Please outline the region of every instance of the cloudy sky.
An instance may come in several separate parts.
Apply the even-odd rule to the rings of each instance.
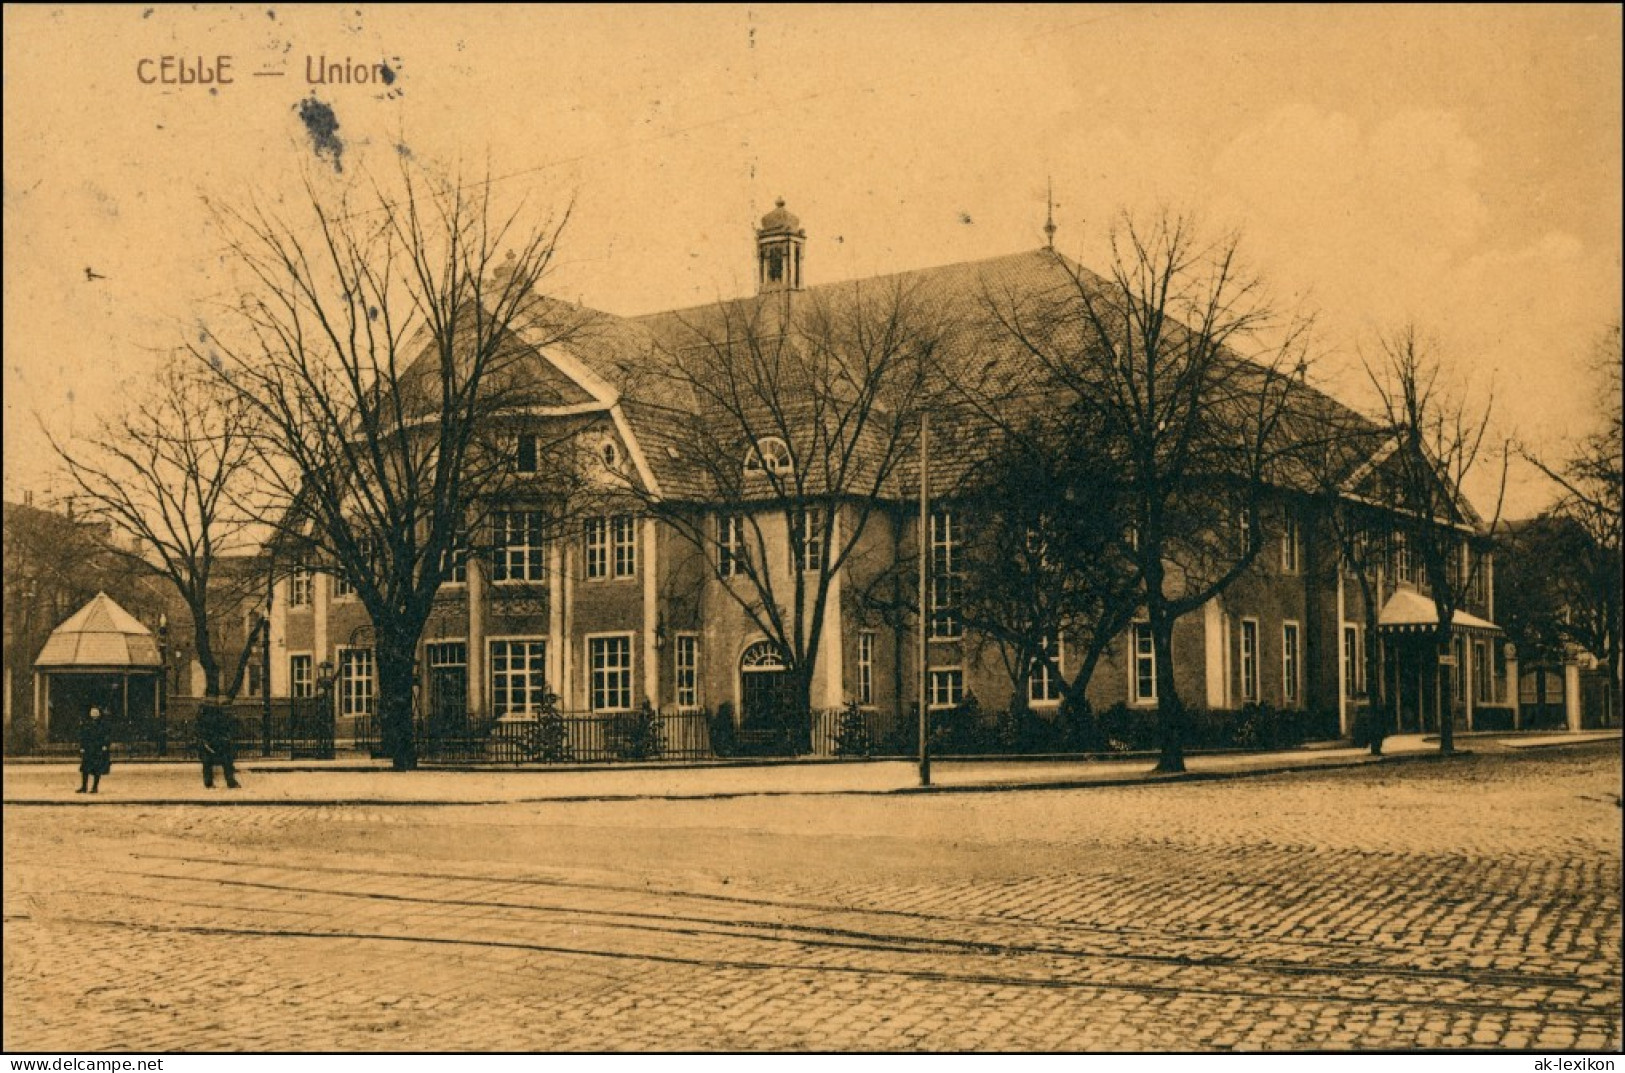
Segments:
[[[1114,212],[1166,205],[1195,212],[1211,231],[1239,228],[1249,260],[1284,302],[1319,311],[1316,380],[1357,406],[1368,402],[1358,370],[1377,333],[1412,318],[1432,336],[1464,391],[1497,394],[1500,431],[1553,453],[1595,421],[1598,390],[1586,367],[1594,339],[1619,315],[1621,287],[1621,27],[1618,7],[1286,8],[708,8],[701,10],[310,7],[6,8],[5,13],[5,495],[49,491],[38,420],[65,436],[88,426],[192,327],[221,286],[223,252],[203,200],[281,196],[316,159],[298,104],[312,95],[334,109],[346,175],[388,164],[401,143],[419,159],[493,170],[505,190],[539,205],[576,204],[555,283],[561,294],[613,312],[638,313],[749,290],[754,222],[782,195],[808,228],[807,280],[820,282],[1004,254],[1041,245],[1046,181],[1053,180],[1060,249],[1098,267]],[[161,57],[230,57],[233,84],[209,88],[141,82]],[[306,62],[389,63],[393,84],[307,85]],[[1515,474],[1508,514],[1536,511],[1550,492],[1527,474]]]

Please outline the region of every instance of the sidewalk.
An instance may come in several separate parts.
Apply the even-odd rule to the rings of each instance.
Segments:
[[[6,805],[210,804],[215,805],[441,805],[635,799],[696,799],[731,796],[967,792],[1178,782],[1432,758],[1438,756],[1436,743],[1416,734],[1387,738],[1380,759],[1359,748],[1327,748],[1189,757],[1186,775],[1153,775],[1153,761],[1143,757],[1120,760],[942,760],[932,763],[932,787],[920,788],[914,762],[894,760],[619,766],[584,769],[563,768],[391,771],[384,765],[363,768],[352,761],[244,761],[240,790],[205,789],[195,764],[116,764],[97,795],[77,795],[77,765],[71,762],[5,765],[2,794]],[[1582,744],[1621,738],[1619,731],[1546,738],[1539,744]],[[1473,747],[1532,746],[1536,742],[1478,738]]]

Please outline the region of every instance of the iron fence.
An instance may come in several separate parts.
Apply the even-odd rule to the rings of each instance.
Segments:
[[[461,727],[419,719],[414,726],[418,760],[433,763],[593,763],[632,760],[692,760],[713,758],[707,715],[702,711],[636,711],[616,713],[574,711],[490,720],[472,718]],[[382,735],[376,715],[356,719],[353,739],[355,748],[382,756]]]

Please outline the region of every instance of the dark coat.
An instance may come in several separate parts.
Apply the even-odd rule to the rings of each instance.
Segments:
[[[235,720],[228,707],[223,705],[203,704],[200,709],[196,726],[199,752],[204,759],[218,762],[233,757],[236,731]]]
[[[110,772],[110,741],[109,722],[105,715],[99,719],[91,719],[88,715],[82,720],[79,731],[79,740],[81,752],[80,774],[100,776]]]

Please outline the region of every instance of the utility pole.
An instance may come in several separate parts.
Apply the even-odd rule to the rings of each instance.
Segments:
[[[919,684],[918,703],[918,757],[920,786],[930,786],[929,719],[929,681],[928,658],[930,541],[929,476],[929,438],[928,415],[922,410],[920,422],[919,548],[918,679]]]

